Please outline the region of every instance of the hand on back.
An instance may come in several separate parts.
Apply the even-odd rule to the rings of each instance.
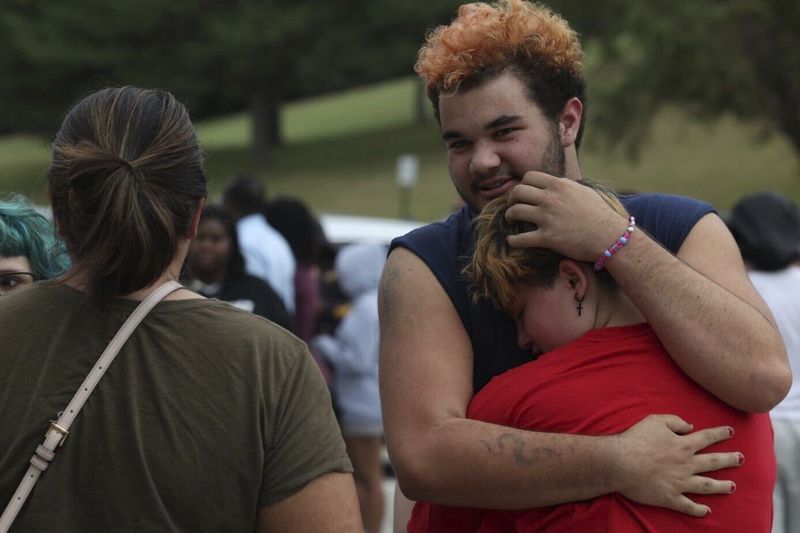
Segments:
[[[713,444],[726,440],[732,436],[733,430],[727,427],[710,428],[691,433],[692,426],[677,416],[669,415],[651,415],[617,436],[620,466],[614,484],[624,496],[639,503],[667,508],[686,514],[699,517],[707,515],[711,510],[706,506],[695,503],[685,494],[731,494],[736,488],[732,482],[710,478],[699,474],[739,466],[745,458],[738,452],[716,453],[697,453]]]

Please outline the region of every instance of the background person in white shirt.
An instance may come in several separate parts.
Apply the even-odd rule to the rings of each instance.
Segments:
[[[296,263],[291,248],[283,236],[268,223],[264,215],[266,208],[266,201],[263,184],[248,176],[240,174],[226,189],[223,195],[224,208],[237,220],[237,228],[240,249],[245,260],[245,269],[248,274],[261,278],[268,283],[282,299],[288,312],[293,315],[295,310],[294,279]]]
[[[774,495],[773,533],[788,533],[800,531],[800,213],[797,206],[792,200],[773,192],[762,192],[745,197],[734,206],[728,224],[739,246],[751,280],[772,312],[785,343],[794,380],[788,396],[770,412],[773,423],[778,474]]]

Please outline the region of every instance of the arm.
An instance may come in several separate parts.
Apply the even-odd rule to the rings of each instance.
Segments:
[[[607,262],[606,267],[653,328],[676,363],[695,381],[729,405],[750,412],[768,411],[784,397],[791,384],[791,374],[783,342],[766,305],[749,282],[737,247],[726,227],[716,215],[707,215],[695,225],[675,257],[642,231],[634,232],[629,243]],[[531,171],[511,194],[516,204],[509,208],[507,217],[536,223],[539,230],[508,238],[511,245],[547,247],[572,258],[593,261],[622,234],[627,222],[607,206],[594,191],[571,181]]]
[[[378,343],[378,328],[375,303],[374,299],[370,302],[359,297],[351,310],[344,318],[337,329],[335,336],[327,335],[320,335],[314,338],[313,345],[331,364],[339,372],[350,374],[369,374],[375,372],[378,364],[376,350]]]
[[[352,474],[336,473],[329,473],[316,478],[295,494],[279,502],[259,510],[257,522],[257,533],[265,533],[295,531],[323,531],[335,533],[359,533],[363,531]]]
[[[726,428],[709,429],[686,436],[676,435],[690,430],[690,426],[676,417],[649,417],[619,436],[593,437],[532,432],[465,419],[467,407],[472,395],[472,346],[453,306],[430,270],[417,256],[400,247],[390,254],[382,279],[379,305],[381,320],[380,382],[387,446],[402,492],[413,500],[425,500],[443,504],[498,509],[521,509],[580,500],[618,491],[639,502],[680,510],[697,516],[705,515],[706,506],[696,505],[683,496],[683,492],[729,493],[729,484],[693,474],[711,470],[711,462],[717,461],[715,469],[738,465],[736,453],[695,455],[696,451],[729,436]]]

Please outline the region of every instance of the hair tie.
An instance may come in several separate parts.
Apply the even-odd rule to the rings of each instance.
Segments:
[[[131,164],[131,163],[124,159],[118,156],[117,160],[121,167],[131,172],[135,169],[134,168]]]

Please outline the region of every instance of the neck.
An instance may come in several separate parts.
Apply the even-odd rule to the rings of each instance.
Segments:
[[[594,327],[599,328],[632,325],[645,322],[644,318],[629,298],[619,289],[612,291],[600,289],[603,293],[600,297],[594,296],[598,303]]]
[[[141,301],[155,289],[161,285],[169,281],[178,281],[183,263],[188,252],[189,240],[181,240],[178,246],[177,253],[168,267],[162,272],[161,276],[148,286],[128,294],[120,295],[122,298]],[[64,279],[65,284],[75,289],[82,291],[86,291],[87,281],[84,276],[80,274],[79,262],[67,273]],[[173,292],[164,299],[167,300],[179,300],[203,297],[184,289]]]

